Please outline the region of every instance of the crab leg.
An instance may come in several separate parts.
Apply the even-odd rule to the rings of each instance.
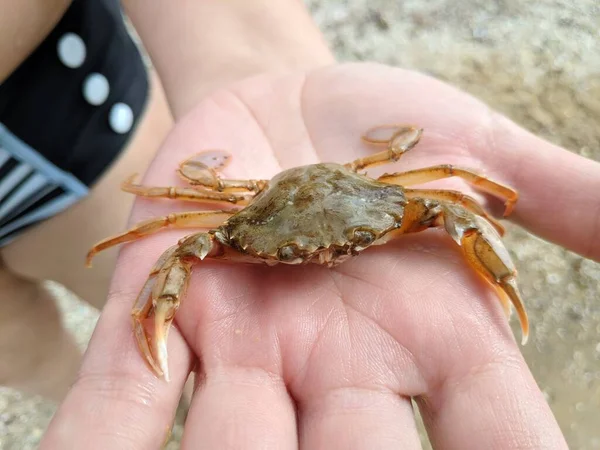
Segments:
[[[169,330],[187,286],[192,264],[196,260],[222,253],[222,244],[215,240],[213,236],[207,233],[199,233],[187,237],[181,240],[178,246],[174,246],[165,251],[151,271],[148,279],[141,291],[132,310],[133,329],[140,351],[149,365],[158,377],[163,377],[169,382],[167,343]],[[145,326],[146,320],[151,320],[154,326]]]
[[[178,174],[185,180],[194,185],[199,185],[211,190],[219,192],[228,192],[243,191],[257,193],[264,189],[268,185],[268,180],[244,180],[222,179],[214,168],[210,167],[204,163],[203,154],[201,153],[190,158],[179,165]]]
[[[208,229],[218,227],[237,211],[202,211],[175,213],[170,214],[162,217],[154,218],[138,223],[128,230],[121,234],[104,239],[95,245],[87,254],[86,263],[87,267],[91,267],[91,261],[96,254],[101,251],[121,243],[130,242],[159,231],[164,228],[171,226],[177,228],[204,228]]]
[[[501,223],[487,213],[473,198],[458,191],[446,190],[420,190],[407,189],[404,191],[407,198],[417,198],[422,197],[459,204],[476,215],[482,216],[492,224],[501,237],[505,234],[505,229]]]
[[[386,125],[369,129],[361,138],[368,143],[378,145],[386,145],[387,149],[383,151],[354,161],[345,165],[349,170],[357,171],[387,163],[396,161],[406,152],[413,148],[420,140],[423,130],[417,127],[410,125]]]
[[[228,203],[246,205],[249,199],[245,196],[205,190],[200,190],[192,188],[170,187],[146,187],[132,182],[137,175],[133,175],[122,184],[122,190],[139,196],[155,198],[165,198],[189,201],[211,203]]]
[[[510,301],[517,311],[522,331],[522,345],[526,344],[529,333],[529,324],[526,310],[520,295],[516,280],[517,272],[508,252],[502,242],[500,237],[490,223],[462,206],[445,202],[441,202],[424,198],[412,198],[405,207],[405,214],[402,226],[397,233],[401,234],[420,231],[430,227],[443,226],[448,233],[461,248],[467,260],[480,275],[495,287],[499,294],[506,313],[508,301]]]
[[[454,165],[439,165],[430,167],[403,172],[390,174],[385,174],[378,178],[379,182],[398,184],[398,185],[407,186],[424,183],[451,177],[458,177],[466,181],[471,184],[477,189],[502,199],[505,203],[505,208],[504,217],[510,215],[518,198],[518,193],[514,189],[492,180],[468,169],[452,166]]]

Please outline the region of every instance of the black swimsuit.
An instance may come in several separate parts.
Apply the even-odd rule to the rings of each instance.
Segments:
[[[148,79],[145,64],[125,25],[118,0],[74,0],[55,28],[44,41],[0,86],[0,246],[5,245],[27,228],[62,211],[87,195],[89,189],[116,159],[124,148],[135,129],[148,98]]]

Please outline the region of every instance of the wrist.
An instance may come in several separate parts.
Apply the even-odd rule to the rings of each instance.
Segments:
[[[264,72],[301,70],[331,63],[334,59],[301,0],[252,0],[205,1],[201,2],[189,1],[174,8],[170,2],[159,0],[126,0],[126,6],[129,14],[148,51],[162,81],[175,117],[181,116],[211,91],[241,79]]]

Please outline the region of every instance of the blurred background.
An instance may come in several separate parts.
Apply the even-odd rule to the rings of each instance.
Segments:
[[[312,14],[340,61],[375,61],[425,72],[469,92],[531,131],[578,154],[600,161],[600,3],[596,0],[539,0],[535,2],[520,0],[345,0],[306,0]],[[532,322],[532,338],[523,352],[565,435],[571,449],[600,449],[600,265],[533,237],[515,226],[510,226],[506,240],[520,273],[520,282]],[[52,403],[0,387],[0,450],[35,449],[56,407]],[[61,306],[67,326],[76,334],[79,343],[84,349],[93,330],[98,313],[56,284],[51,285],[61,293]],[[180,412],[168,449],[178,449],[184,416]],[[424,448],[430,448],[424,436]],[[567,215],[570,211],[555,211]]]

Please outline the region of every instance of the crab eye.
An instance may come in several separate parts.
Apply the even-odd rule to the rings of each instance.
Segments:
[[[352,240],[355,245],[362,247],[367,246],[373,243],[375,239],[375,235],[371,232],[366,230],[355,230],[353,234],[353,238]]]
[[[292,245],[287,245],[282,247],[281,247],[278,252],[278,258],[283,261],[289,261],[294,259],[297,257],[296,252],[296,247]]]

